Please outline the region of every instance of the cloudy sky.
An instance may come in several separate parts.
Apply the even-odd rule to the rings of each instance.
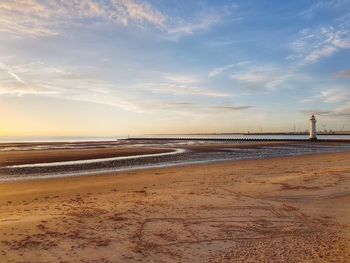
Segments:
[[[268,0],[216,1],[192,0],[0,0],[0,135],[112,135],[158,133],[226,132],[267,131],[282,131],[307,129],[308,114],[317,113],[319,127],[350,130],[350,0],[290,1]]]

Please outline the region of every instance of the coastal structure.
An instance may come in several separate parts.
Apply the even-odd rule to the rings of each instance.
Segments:
[[[312,115],[309,120],[309,126],[310,124],[309,133],[309,139],[314,141],[317,140],[316,131],[316,119],[314,115]]]

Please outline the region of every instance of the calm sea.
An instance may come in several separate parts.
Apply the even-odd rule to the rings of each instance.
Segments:
[[[111,141],[121,139],[125,139],[129,136],[103,136],[105,137],[93,136],[88,137],[82,136],[24,136],[0,136],[0,143],[8,143],[41,142],[71,142],[94,141]],[[306,139],[309,137],[306,135],[237,135],[239,134],[231,135],[178,135],[151,135],[131,136],[129,137],[146,138],[144,139],[151,138],[190,138],[246,138],[269,139]],[[343,139],[350,140],[350,134],[348,135],[318,135],[317,138],[322,139],[334,140]]]
[[[124,139],[128,137],[126,136],[115,136],[97,137],[90,136],[92,137],[78,136],[0,136],[0,143],[15,143],[36,142],[73,142],[94,141],[109,141],[119,139]]]

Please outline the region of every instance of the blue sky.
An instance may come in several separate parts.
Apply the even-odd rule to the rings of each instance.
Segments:
[[[350,129],[350,2],[346,0],[294,1],[241,1],[103,0],[99,1],[87,0],[57,1],[33,0],[1,0],[0,5],[0,135],[103,135],[161,133],[222,132],[271,131],[282,131],[307,129],[307,117],[312,113],[317,115],[319,127],[330,129]]]

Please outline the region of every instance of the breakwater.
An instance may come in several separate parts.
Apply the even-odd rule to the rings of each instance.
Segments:
[[[320,142],[349,142],[350,144],[350,139],[322,139],[312,140],[301,138],[240,138],[218,137],[165,137],[131,137],[126,139],[126,140],[135,141],[141,141],[139,140],[146,141],[144,140],[151,141],[223,141],[221,142],[228,141],[254,141],[258,142],[265,141],[277,142],[281,141],[290,142],[313,142],[311,143]]]

